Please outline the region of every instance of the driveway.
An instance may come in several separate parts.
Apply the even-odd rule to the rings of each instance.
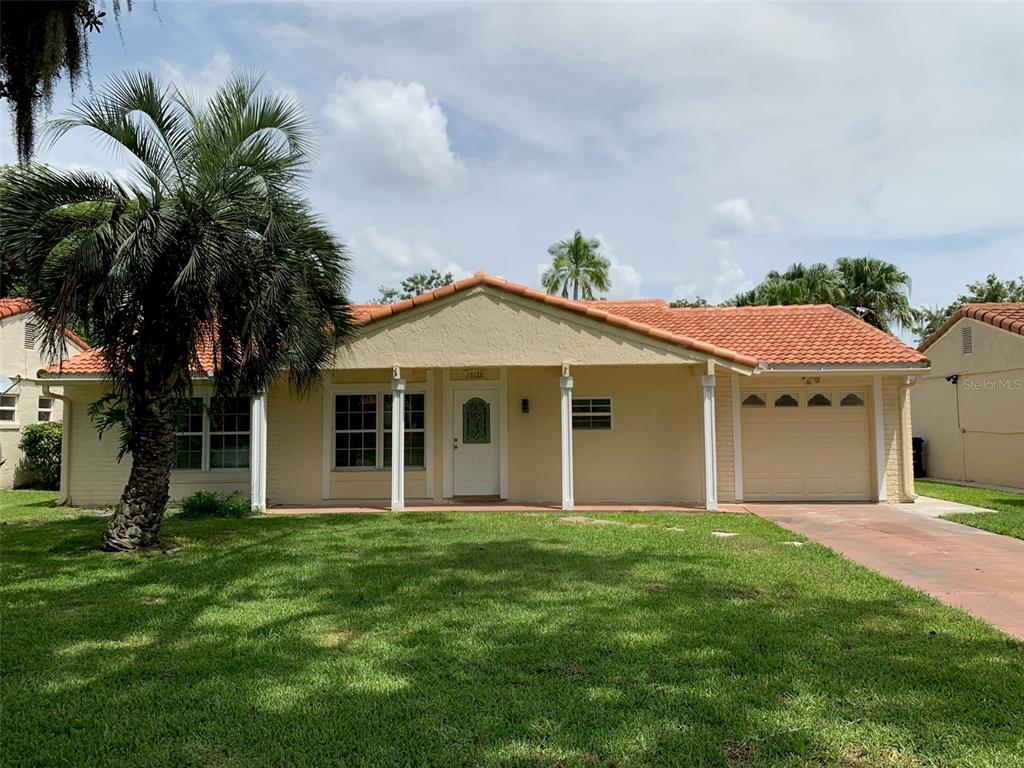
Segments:
[[[748,511],[826,546],[859,563],[925,592],[950,605],[962,608],[1013,636],[1024,640],[1024,541],[940,519],[935,515],[978,509],[939,500],[922,498],[917,504],[746,504]]]

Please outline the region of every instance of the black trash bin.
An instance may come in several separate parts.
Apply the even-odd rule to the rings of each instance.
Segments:
[[[925,477],[924,452],[924,438],[920,437],[912,437],[913,472],[914,478],[920,478]]]

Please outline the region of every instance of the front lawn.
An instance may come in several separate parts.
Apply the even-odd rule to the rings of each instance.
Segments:
[[[620,524],[560,523],[557,514],[393,514],[192,521],[167,520],[164,553],[111,556],[94,550],[104,522],[23,505],[17,493],[0,495],[0,586],[3,609],[0,762],[7,765],[230,766],[648,766],[1021,766],[1024,753],[1024,645],[963,613],[866,570],[757,517],[734,515],[599,515]]]
[[[1024,494],[998,490],[959,485],[928,480],[915,480],[915,487],[918,494],[991,509],[992,513],[959,513],[942,516],[946,519],[993,532],[1024,539]]]

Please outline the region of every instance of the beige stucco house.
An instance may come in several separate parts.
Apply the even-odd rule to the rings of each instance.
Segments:
[[[32,477],[24,463],[22,453],[18,447],[21,429],[27,424],[43,421],[60,421],[63,415],[62,402],[45,391],[44,386],[35,380],[39,369],[54,362],[42,353],[37,336],[37,322],[31,312],[31,303],[24,299],[0,299],[0,489],[6,489],[31,481]],[[85,342],[69,330],[66,334],[69,354],[77,354],[89,348]]]
[[[694,503],[714,510],[722,500],[912,500],[909,387],[929,370],[926,357],[846,312],[829,306],[674,309],[661,300],[572,302],[480,273],[473,277],[398,304],[355,306],[358,334],[340,350],[316,393],[303,399],[290,391],[284,378],[251,402],[235,400],[205,410],[199,400],[210,397],[206,374],[196,374],[195,401],[180,422],[171,494],[178,499],[200,487],[248,494],[255,505],[379,505],[401,510],[406,504],[493,500],[573,507],[577,503]],[[116,501],[128,472],[127,462],[116,463],[116,439],[99,440],[86,408],[105,391],[101,357],[93,350],[40,373],[41,379],[61,389],[67,399],[66,440],[71,448],[62,483],[64,499],[75,504],[107,504]]]
[[[918,348],[932,360],[932,368],[912,391],[914,434],[925,439],[925,467],[927,475],[938,478],[1024,488],[1024,303],[966,304]]]

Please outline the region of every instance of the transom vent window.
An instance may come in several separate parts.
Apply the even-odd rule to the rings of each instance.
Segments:
[[[795,407],[799,406],[799,402],[798,395],[795,395],[787,393],[782,393],[775,398],[774,403],[775,407]]]
[[[612,404],[610,398],[572,398],[572,429],[577,430],[610,430],[612,426]]]
[[[179,401],[176,415],[174,469],[198,471],[228,469],[248,469],[250,464],[251,416],[250,399],[242,397],[216,398],[202,397],[191,397]]]
[[[381,392],[369,393],[345,393],[335,395],[335,469],[386,469],[392,466],[392,395]],[[426,430],[425,395],[421,391],[404,394],[404,461],[406,469],[425,469]]]
[[[863,393],[843,393],[840,400],[840,407],[863,407],[865,404],[865,397]]]
[[[762,393],[751,393],[744,397],[740,404],[745,407],[765,407],[767,402],[766,395]]]
[[[830,407],[832,404],[832,397],[831,393],[817,392],[810,396],[807,401],[808,407]]]
[[[13,394],[0,395],[0,422],[16,422],[16,417],[17,401],[18,395]]]

